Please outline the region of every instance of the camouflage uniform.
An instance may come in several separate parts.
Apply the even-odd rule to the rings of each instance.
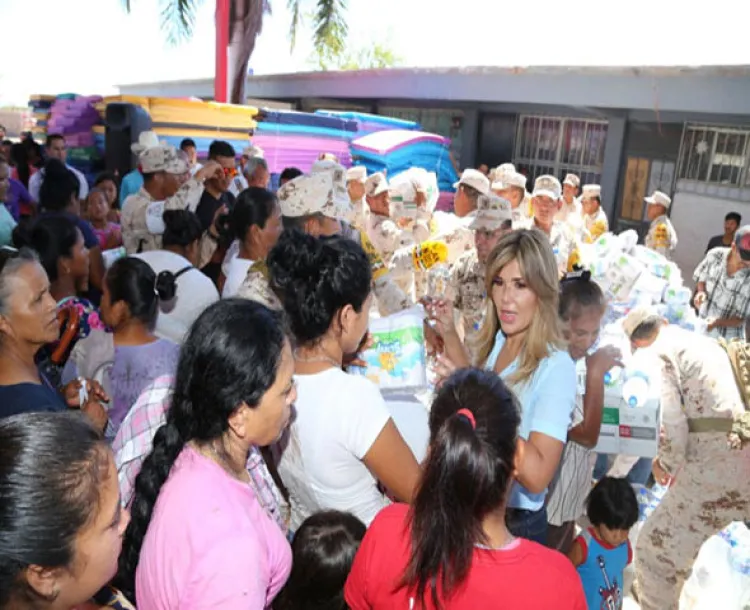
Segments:
[[[663,255],[670,261],[678,242],[676,232],[670,220],[665,214],[652,221],[647,235],[645,239],[645,246]]]
[[[550,233],[548,236],[557,262],[559,272],[562,274],[573,270],[573,266],[579,263],[580,259],[580,254],[576,238],[568,225],[558,221],[553,221]],[[527,221],[519,223],[514,228],[530,229],[535,228],[542,231],[536,224],[533,217]]]
[[[635,552],[635,575],[642,610],[677,610],[680,593],[701,545],[706,539],[733,521],[747,519],[750,509],[750,447],[743,450],[729,449],[727,437],[734,416],[743,413],[744,409],[726,352],[714,339],[695,334],[675,326],[663,327],[653,346],[663,363],[661,401],[663,436],[658,452],[658,459],[662,466],[675,480],[665,497],[641,529]],[[629,315],[623,326],[629,331],[637,327],[635,323],[628,327],[631,318],[639,315],[637,310]]]
[[[555,220],[560,222],[567,223],[575,230],[579,229],[581,225],[581,220],[583,215],[581,202],[578,198],[573,198],[572,202],[568,203],[563,198],[562,204],[555,216]],[[577,189],[580,188],[580,178],[574,174],[567,174],[562,184],[567,184]]]
[[[600,207],[594,215],[584,215],[583,220],[583,226],[584,230],[583,235],[583,239],[585,243],[593,243],[603,234],[609,231],[607,215]]]
[[[162,212],[169,210],[188,210],[195,211],[203,192],[203,184],[191,177],[173,196],[161,202],[157,202],[144,187],[126,199],[123,208],[121,219],[123,245],[129,255],[136,253],[161,249],[163,227]],[[183,174],[189,171],[188,163],[180,158],[176,149],[170,146],[161,145],[144,150],[139,157],[140,169],[145,173],[166,172],[172,174]],[[205,232],[200,244],[200,266],[207,264],[211,259],[218,244]],[[162,226],[155,229],[154,224]]]

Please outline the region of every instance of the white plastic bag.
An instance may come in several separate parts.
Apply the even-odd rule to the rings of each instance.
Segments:
[[[711,537],[703,544],[693,565],[692,574],[684,585],[680,597],[679,610],[747,610],[750,606],[750,531],[743,522],[734,522],[719,533]]]
[[[428,211],[433,212],[437,203],[440,194],[436,174],[417,167],[413,167],[397,175],[390,180],[391,208],[391,214],[393,218],[414,218],[416,214],[416,189],[424,190],[427,198],[426,207]]]
[[[385,317],[371,320],[369,330],[374,342],[372,346],[359,356],[367,364],[366,368],[351,367],[351,373],[363,375],[377,384],[382,391],[396,391],[420,389],[427,387],[426,354],[423,323],[425,312],[419,306]]]

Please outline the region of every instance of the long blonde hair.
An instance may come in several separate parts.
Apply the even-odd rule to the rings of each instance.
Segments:
[[[532,377],[542,360],[550,355],[551,348],[563,348],[563,342],[558,314],[559,298],[559,284],[557,264],[548,237],[537,229],[525,230],[514,230],[501,238],[491,253],[486,265],[485,286],[486,292],[484,321],[477,334],[475,345],[476,363],[479,367],[485,364],[495,344],[496,335],[500,327],[497,311],[492,298],[493,281],[505,266],[515,260],[518,262],[522,276],[538,300],[537,310],[526,333],[524,345],[519,356],[519,364],[516,371],[507,380],[514,385],[526,383]]]

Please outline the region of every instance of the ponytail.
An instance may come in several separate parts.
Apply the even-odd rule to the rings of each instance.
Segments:
[[[607,305],[606,297],[598,284],[592,279],[590,271],[578,268],[571,272],[567,273],[560,282],[559,316],[564,322],[579,317],[583,309],[594,307],[604,312]]]
[[[454,373],[442,386],[433,403],[430,416],[430,447],[421,482],[409,514],[412,544],[410,557],[401,586],[414,591],[419,602],[424,605],[428,587],[434,605],[438,609],[465,580],[469,572],[476,544],[487,544],[482,522],[490,513],[503,507],[512,475],[520,415],[514,397],[495,373],[476,369],[463,369]]]
[[[157,276],[151,267],[143,260],[133,257],[125,257],[114,262],[108,271],[105,280],[112,304],[122,301],[127,304],[131,317],[137,319],[150,328],[154,326],[158,312],[159,301],[170,301],[176,297],[176,275],[169,271],[162,271]]]

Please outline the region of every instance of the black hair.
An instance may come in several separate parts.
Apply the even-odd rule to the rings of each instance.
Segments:
[[[155,434],[151,453],[147,456],[136,479],[134,496],[131,505],[131,521],[126,531],[120,558],[117,585],[129,599],[135,599],[135,570],[138,563],[143,542],[159,493],[180,453],[191,440],[206,442],[220,437],[229,428],[228,419],[242,403],[255,408],[275,381],[286,339],[280,313],[272,311],[259,303],[244,299],[225,299],[212,304],[194,322],[181,349],[171,405],[166,415],[166,421]]]
[[[7,314],[7,309],[8,301],[12,293],[13,286],[7,280],[16,274],[20,267],[28,263],[34,262],[38,263],[38,258],[34,252],[29,247],[23,247],[18,249],[7,246],[0,246],[0,314]]]
[[[95,179],[94,183],[94,187],[100,186],[103,182],[110,181],[114,184],[118,195],[119,195],[120,185],[117,176],[113,172],[107,171],[103,171],[98,174]],[[119,198],[117,195],[113,204],[113,207],[119,209]]]
[[[332,510],[317,513],[307,518],[298,529],[292,543],[293,560],[291,574],[285,586],[279,594],[273,605],[274,610],[346,610],[347,606],[344,598],[343,589],[357,551],[366,532],[366,526],[357,518],[349,513]]]
[[[624,478],[604,476],[592,489],[587,500],[587,515],[592,525],[597,526],[603,525],[611,530],[630,530],[639,519],[639,508],[636,495],[630,483]]]
[[[282,216],[282,223],[284,230],[296,230],[304,233],[304,228],[307,221],[312,219],[319,220],[323,220],[324,215],[320,213],[313,214],[295,217]]]
[[[741,226],[742,217],[739,213],[735,212],[728,212],[725,217],[725,221],[734,220],[739,228],[740,224]]]
[[[280,181],[289,181],[294,179],[304,174],[299,168],[293,167],[286,167],[281,173],[279,177]]]
[[[566,274],[560,283],[559,315],[561,319],[566,321],[578,318],[584,309],[595,307],[603,312],[607,305],[606,297],[598,284],[592,280],[590,271],[578,271]]]
[[[502,507],[508,493],[514,467],[520,412],[513,394],[495,372],[472,368],[455,371],[440,388],[433,402],[429,418],[430,440],[428,455],[419,485],[409,513],[411,536],[411,553],[401,585],[416,592],[417,600],[424,606],[428,588],[435,607],[441,608],[441,597],[446,600],[465,580],[469,572],[475,545],[488,543],[482,524],[486,516]],[[475,421],[457,412],[465,409],[470,412]]]
[[[15,168],[20,182],[28,189],[30,177],[28,147],[21,142],[12,144],[11,151],[11,160]]]
[[[73,197],[77,198],[80,190],[80,184],[76,175],[67,168],[65,164],[56,158],[52,158],[47,161],[44,168],[44,174],[39,193],[39,205],[42,210],[55,211],[64,211],[70,204]]]
[[[18,247],[27,247],[33,250],[38,256],[39,261],[44,269],[50,282],[55,282],[58,278],[58,262],[60,258],[71,258],[73,250],[81,235],[80,231],[70,217],[51,215],[41,217],[26,229],[19,224],[18,230],[14,232],[14,245]]]
[[[162,236],[162,243],[163,247],[176,246],[186,248],[196,241],[201,239],[203,233],[203,229],[200,220],[196,214],[188,210],[166,210],[163,214],[163,218],[165,230]]]
[[[220,140],[215,140],[210,145],[208,153],[208,158],[211,160],[215,160],[219,157],[228,157],[235,158],[236,155],[235,150],[228,142]]]
[[[651,314],[638,325],[632,332],[630,336],[630,341],[639,340],[643,340],[650,339],[654,334],[662,325],[664,322],[663,318],[657,314]]]
[[[462,190],[470,200],[476,204],[480,195],[483,194],[479,190],[467,184],[460,184],[458,188]]]
[[[119,259],[114,262],[105,275],[105,281],[110,297],[110,303],[125,302],[128,306],[131,317],[138,320],[150,328],[154,326],[158,312],[159,301],[170,301],[176,296],[176,279],[174,273],[167,271],[162,271],[157,276],[153,269],[143,260],[130,256]]]
[[[190,147],[197,148],[195,141],[191,138],[185,138],[180,142],[179,149],[185,151],[186,149]]]
[[[109,475],[110,451],[100,435],[81,414],[36,412],[17,415],[0,420],[0,559],[0,608],[8,607],[10,600],[28,600],[31,608],[44,598],[27,583],[24,576],[27,568],[33,564],[47,568],[70,567],[75,557],[76,536],[87,526],[100,506],[101,485]]]
[[[61,140],[65,143],[65,137],[61,134],[57,133],[47,134],[45,141],[45,147],[50,147],[55,140]]]
[[[249,187],[240,193],[231,212],[231,226],[235,237],[241,241],[245,240],[247,233],[253,225],[257,225],[262,229],[277,207],[277,198],[275,194],[263,188],[257,187]]]
[[[347,305],[351,305],[357,313],[361,310],[370,292],[372,272],[367,256],[359,244],[345,237],[337,236],[317,238],[298,231],[285,231],[267,257],[271,287],[279,296],[289,320],[292,332],[298,343],[303,345],[313,343],[318,340],[328,331],[339,311]]]

